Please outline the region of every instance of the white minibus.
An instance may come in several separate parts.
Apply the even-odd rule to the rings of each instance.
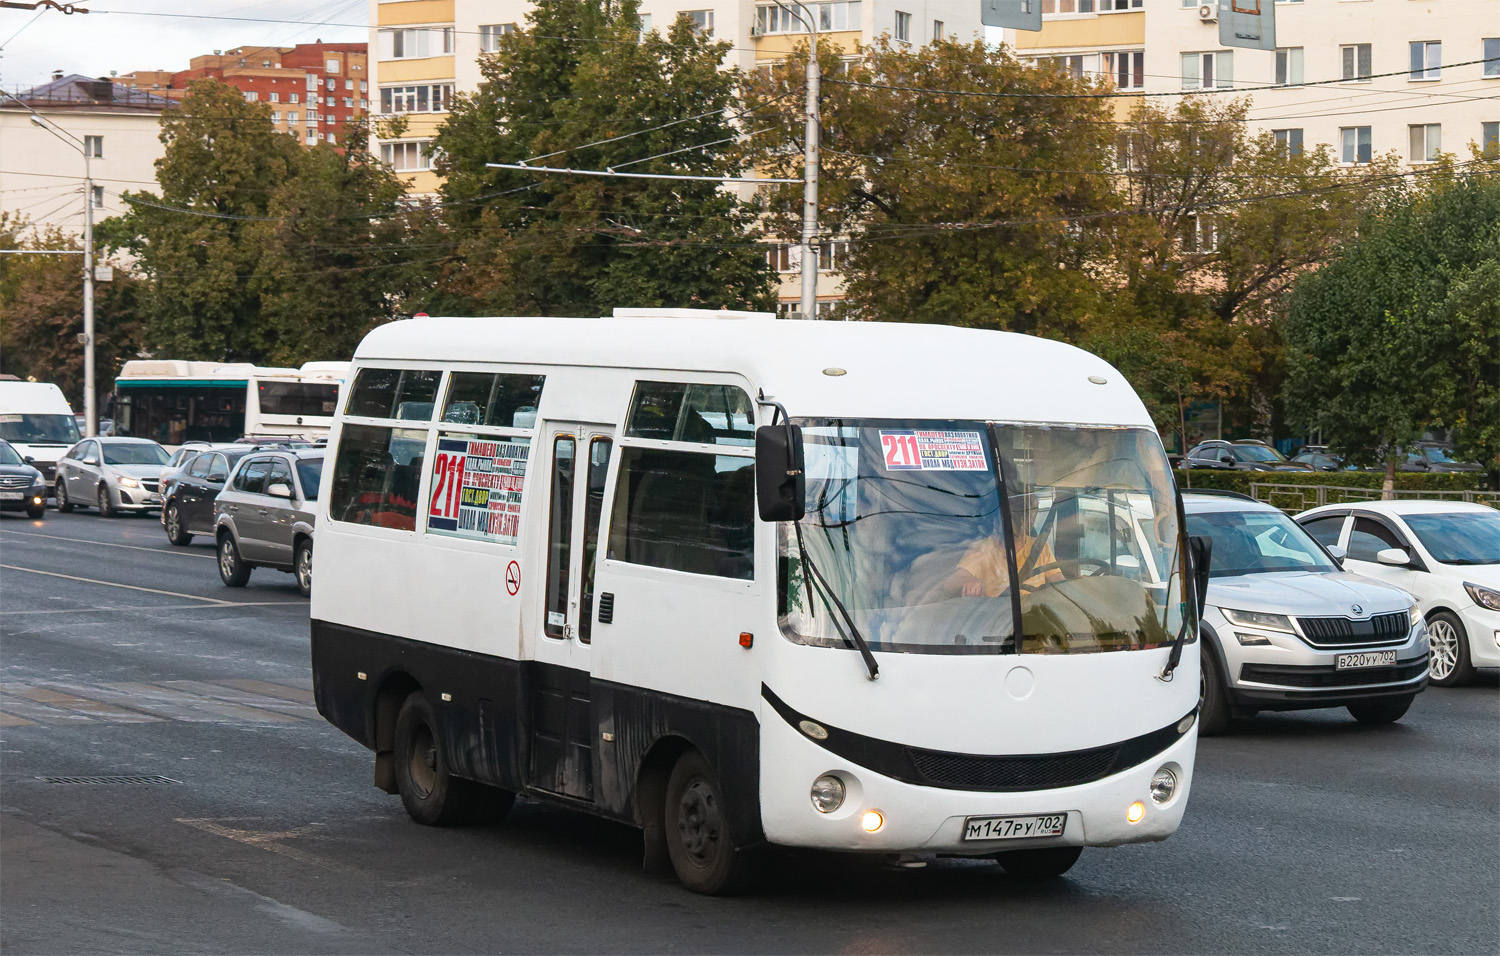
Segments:
[[[82,438],[72,409],[60,388],[56,384],[18,381],[0,381],[0,438],[9,442],[28,462],[41,471],[50,490],[55,476],[57,460]]]
[[[318,585],[312,597],[311,645],[316,704],[327,719],[375,753],[374,780],[422,824],[452,824],[504,811],[519,794],[642,827],[647,869],[671,868],[691,890],[718,894],[746,885],[769,846],[993,859],[1014,875],[1059,876],[1089,847],[1162,840],[1179,827],[1191,782],[1199,695],[1195,594],[1174,480],[1147,410],[1117,370],[1070,345],[1021,335],[935,326],[778,320],[754,313],[619,309],[609,318],[421,318],[379,326],[360,343],[332,430],[318,517]]]

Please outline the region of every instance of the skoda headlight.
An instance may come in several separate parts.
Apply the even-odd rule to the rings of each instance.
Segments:
[[[118,482],[121,486],[129,488],[139,488],[139,481],[130,477],[119,477]]]
[[[1473,601],[1478,605],[1487,609],[1500,611],[1500,590],[1494,589],[1471,583],[1465,582],[1463,586]]]
[[[1237,610],[1222,608],[1222,612],[1229,622],[1238,626],[1257,628],[1288,633],[1295,633],[1289,617],[1283,614]]]

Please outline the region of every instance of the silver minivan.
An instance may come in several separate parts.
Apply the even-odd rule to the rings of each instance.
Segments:
[[[305,596],[311,595],[314,508],[319,492],[324,454],[322,447],[258,452],[240,458],[214,503],[214,527],[220,576],[227,587],[244,587],[253,568],[266,567],[294,574],[299,591]]]
[[[1225,731],[1231,718],[1252,716],[1256,711],[1343,707],[1363,723],[1389,723],[1401,718],[1428,681],[1429,649],[1425,624],[1413,598],[1404,590],[1342,570],[1340,549],[1325,549],[1292,519],[1274,507],[1232,492],[1185,492],[1183,498],[1188,534],[1209,537],[1213,543],[1203,629],[1200,734]]]

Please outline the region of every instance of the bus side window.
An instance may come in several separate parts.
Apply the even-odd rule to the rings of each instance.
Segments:
[[[351,390],[346,416],[375,418],[418,418],[430,420],[441,373],[437,371],[370,367],[359,369]]]
[[[418,493],[425,455],[426,431],[353,424],[345,424],[334,460],[334,473],[330,491],[329,514],[332,520],[414,531]]]
[[[590,443],[583,534],[583,585],[580,605],[579,638],[581,643],[590,643],[594,603],[594,589],[599,533],[604,493],[613,443],[611,439],[596,437]]]
[[[549,509],[550,509],[547,577],[544,633],[549,637],[562,638],[566,636],[569,567],[572,533],[573,494],[576,441],[572,436],[558,435],[554,441]]]
[[[747,580],[753,578],[754,520],[753,458],[715,455],[703,453],[627,446],[623,449],[610,530],[609,558],[630,563],[691,573]]]

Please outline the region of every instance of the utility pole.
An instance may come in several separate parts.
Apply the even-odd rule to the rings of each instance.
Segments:
[[[94,437],[97,432],[97,398],[95,386],[94,298],[95,262],[93,243],[93,186],[91,172],[91,154],[87,144],[48,120],[21,98],[4,90],[0,91],[31,112],[30,123],[46,130],[67,144],[78,150],[84,159],[85,174],[84,183],[84,266],[83,314],[85,437]]]
[[[815,13],[801,0],[791,0],[803,11],[797,15],[779,0],[778,6],[801,21],[807,29],[810,37],[808,62],[806,72],[806,94],[804,140],[804,189],[801,255],[801,286],[800,309],[804,319],[817,319],[818,241],[818,187],[820,132],[819,102],[820,96],[820,71],[818,61],[818,31]]]

